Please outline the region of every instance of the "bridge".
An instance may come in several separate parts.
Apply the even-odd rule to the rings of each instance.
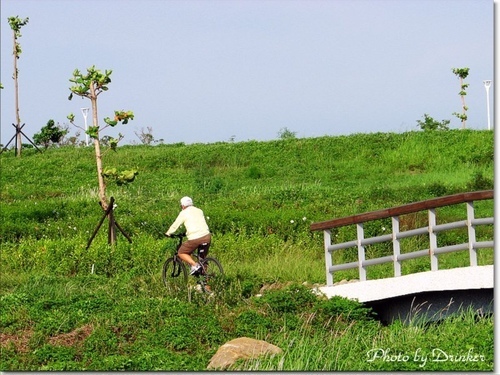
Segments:
[[[323,230],[327,285],[319,289],[328,297],[339,296],[357,300],[372,308],[383,322],[390,323],[397,319],[407,322],[417,319],[438,320],[471,307],[477,314],[493,314],[493,304],[494,265],[489,264],[479,265],[477,252],[481,249],[493,249],[493,216],[476,218],[475,205],[487,203],[482,212],[492,212],[493,189],[447,196],[390,208],[311,224],[310,230],[315,231]],[[449,269],[439,269],[439,257],[446,253],[468,252],[468,265]],[[392,266],[392,276],[369,280],[367,276],[369,268],[378,265]],[[449,235],[445,245],[437,239],[449,231],[459,240],[463,238],[457,231],[466,231],[467,241],[449,244]],[[338,272],[357,268],[358,280],[345,280],[334,282]],[[350,234],[349,227],[355,227],[355,239],[338,243],[333,243],[341,228],[345,228],[345,233]],[[420,270],[424,266],[404,268],[403,262],[420,258],[428,259],[428,269]],[[465,209],[463,214],[464,220],[445,222],[448,217],[457,217],[457,209],[464,205]],[[391,226],[388,234],[378,234],[373,224]],[[438,210],[454,209],[452,216],[448,213],[438,220]],[[415,228],[425,215],[426,224]],[[427,248],[415,250],[415,246],[424,243]],[[365,226],[373,233],[365,236]],[[352,260],[353,253],[357,259],[348,262],[344,259]],[[379,251],[371,251],[377,245]],[[405,275],[403,269],[411,271]],[[416,268],[417,272],[410,272]]]

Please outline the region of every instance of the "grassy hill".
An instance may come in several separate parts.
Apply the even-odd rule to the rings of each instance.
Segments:
[[[354,324],[349,318],[339,318],[336,325],[320,314],[316,302],[289,299],[291,291],[284,288],[268,294],[265,305],[251,297],[265,284],[325,283],[322,233],[313,233],[308,229],[311,223],[456,193],[493,188],[493,133],[488,131],[452,130],[433,132],[382,133],[258,142],[144,146],[123,146],[105,155],[104,166],[139,170],[136,181],[127,186],[108,185],[108,195],[116,199],[116,219],[133,240],[131,245],[119,234],[117,247],[108,247],[105,225],[87,251],[86,244],[102,215],[97,196],[97,181],[92,148],[50,148],[42,154],[27,148],[20,159],[8,151],[1,155],[1,182],[2,309],[1,328],[9,334],[31,331],[27,345],[39,354],[24,353],[16,346],[2,346],[2,369],[82,369],[133,370],[204,369],[211,355],[224,340],[244,334],[283,343],[295,336],[303,349],[288,356],[281,369],[298,370],[360,370],[397,369],[396,364],[379,367],[359,359],[365,349],[383,341],[375,322]],[[222,261],[230,282],[224,299],[213,304],[183,301],[182,296],[165,296],[160,279],[161,263],[175,245],[160,236],[178,214],[180,198],[185,195],[193,197],[195,204],[204,210],[214,237],[211,252]],[[354,352],[343,353],[344,361],[334,360],[341,350],[327,360],[304,348],[323,345],[325,332],[338,332],[343,341],[361,334],[357,329],[366,330],[369,343],[352,344]],[[87,326],[92,328],[89,336],[69,347],[51,343],[50,339]],[[487,342],[492,341],[492,320],[485,320],[478,336]],[[414,336],[415,349],[420,339],[428,341],[426,345],[446,345],[439,337],[430,340],[423,331]],[[492,362],[462,364],[464,370],[492,369]],[[185,326],[190,321],[203,331],[202,337],[193,336]],[[463,322],[445,324],[444,335],[459,329]],[[360,307],[347,304],[344,310],[322,306],[330,311],[359,311]],[[184,311],[182,321],[172,321],[173,311]],[[267,369],[277,369],[280,365],[270,360],[264,363]],[[340,241],[350,233],[347,227],[337,233]],[[321,330],[307,324],[314,315]],[[465,335],[461,342],[470,346],[471,337]],[[405,369],[417,369],[416,364],[406,363]],[[491,212],[492,204],[481,209]],[[15,356],[6,360],[4,353]],[[254,363],[242,366],[248,370]],[[404,327],[395,331],[404,334]]]

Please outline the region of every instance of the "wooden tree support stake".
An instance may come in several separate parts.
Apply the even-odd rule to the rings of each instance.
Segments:
[[[26,138],[39,152],[42,152],[31,139],[22,132],[22,128],[26,125],[24,123],[22,126],[18,126],[14,124],[12,124],[15,128],[16,129],[16,133],[14,135],[9,141],[6,145],[0,152],[0,154],[4,152],[12,141],[20,134]],[[17,154],[17,141],[16,143],[16,156]]]
[[[123,230],[114,217],[114,197],[111,197],[109,205],[107,209],[104,213],[87,244],[86,251],[89,248],[92,242],[103,223],[107,216],[109,221],[108,226],[108,244],[114,245],[116,241],[116,228],[125,236],[130,243],[132,243],[130,236]]]

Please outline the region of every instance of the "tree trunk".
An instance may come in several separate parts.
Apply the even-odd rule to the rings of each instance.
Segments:
[[[101,153],[99,140],[95,138],[94,142],[96,161],[97,170],[98,184],[99,186],[98,193],[102,208],[105,210],[108,208],[108,204],[106,194],[106,187],[103,175],[102,174],[103,170],[102,163],[102,157]]]
[[[99,134],[97,134],[97,138],[94,141],[95,152],[97,171],[98,182],[99,188],[98,193],[101,206],[104,211],[108,211],[107,210],[109,206],[108,201],[106,195],[106,186],[105,181],[103,176],[102,157],[101,151],[100,149]],[[111,208],[110,212],[107,216],[108,220],[108,243],[112,245],[116,244],[116,232],[114,219],[113,208]],[[94,126],[98,126],[97,117],[97,103],[96,99],[91,99],[93,112],[93,119]]]
[[[466,111],[465,106],[466,108],[465,100],[465,96],[463,95],[461,95],[462,107],[462,114],[465,115],[466,113]],[[466,122],[465,117],[462,121],[462,127],[464,130],[466,126]],[[460,78],[460,85],[462,92],[463,90],[463,80],[461,76]]]
[[[14,45],[13,49],[14,63],[14,72],[13,79],[14,77],[15,95],[15,103],[16,125],[16,137],[15,144],[16,156],[21,156],[22,141],[20,127],[19,103],[18,80],[18,74],[17,61],[18,57],[17,46],[17,40],[15,30],[14,32],[13,45]]]
[[[97,132],[97,136],[94,140],[95,153],[96,161],[98,182],[99,188],[98,193],[101,205],[104,211],[106,211],[108,207],[108,203],[106,195],[106,186],[103,175],[102,158],[101,150],[100,149],[99,135]],[[90,84],[91,97],[90,95],[92,109],[93,121],[93,126],[97,128],[98,127],[97,106],[97,97],[95,93],[95,89],[94,84]]]

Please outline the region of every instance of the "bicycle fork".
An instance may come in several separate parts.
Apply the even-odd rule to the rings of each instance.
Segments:
[[[182,266],[183,268],[182,262],[183,261],[179,259],[178,256],[174,256],[172,271],[170,276],[173,277],[178,277],[182,271]]]

